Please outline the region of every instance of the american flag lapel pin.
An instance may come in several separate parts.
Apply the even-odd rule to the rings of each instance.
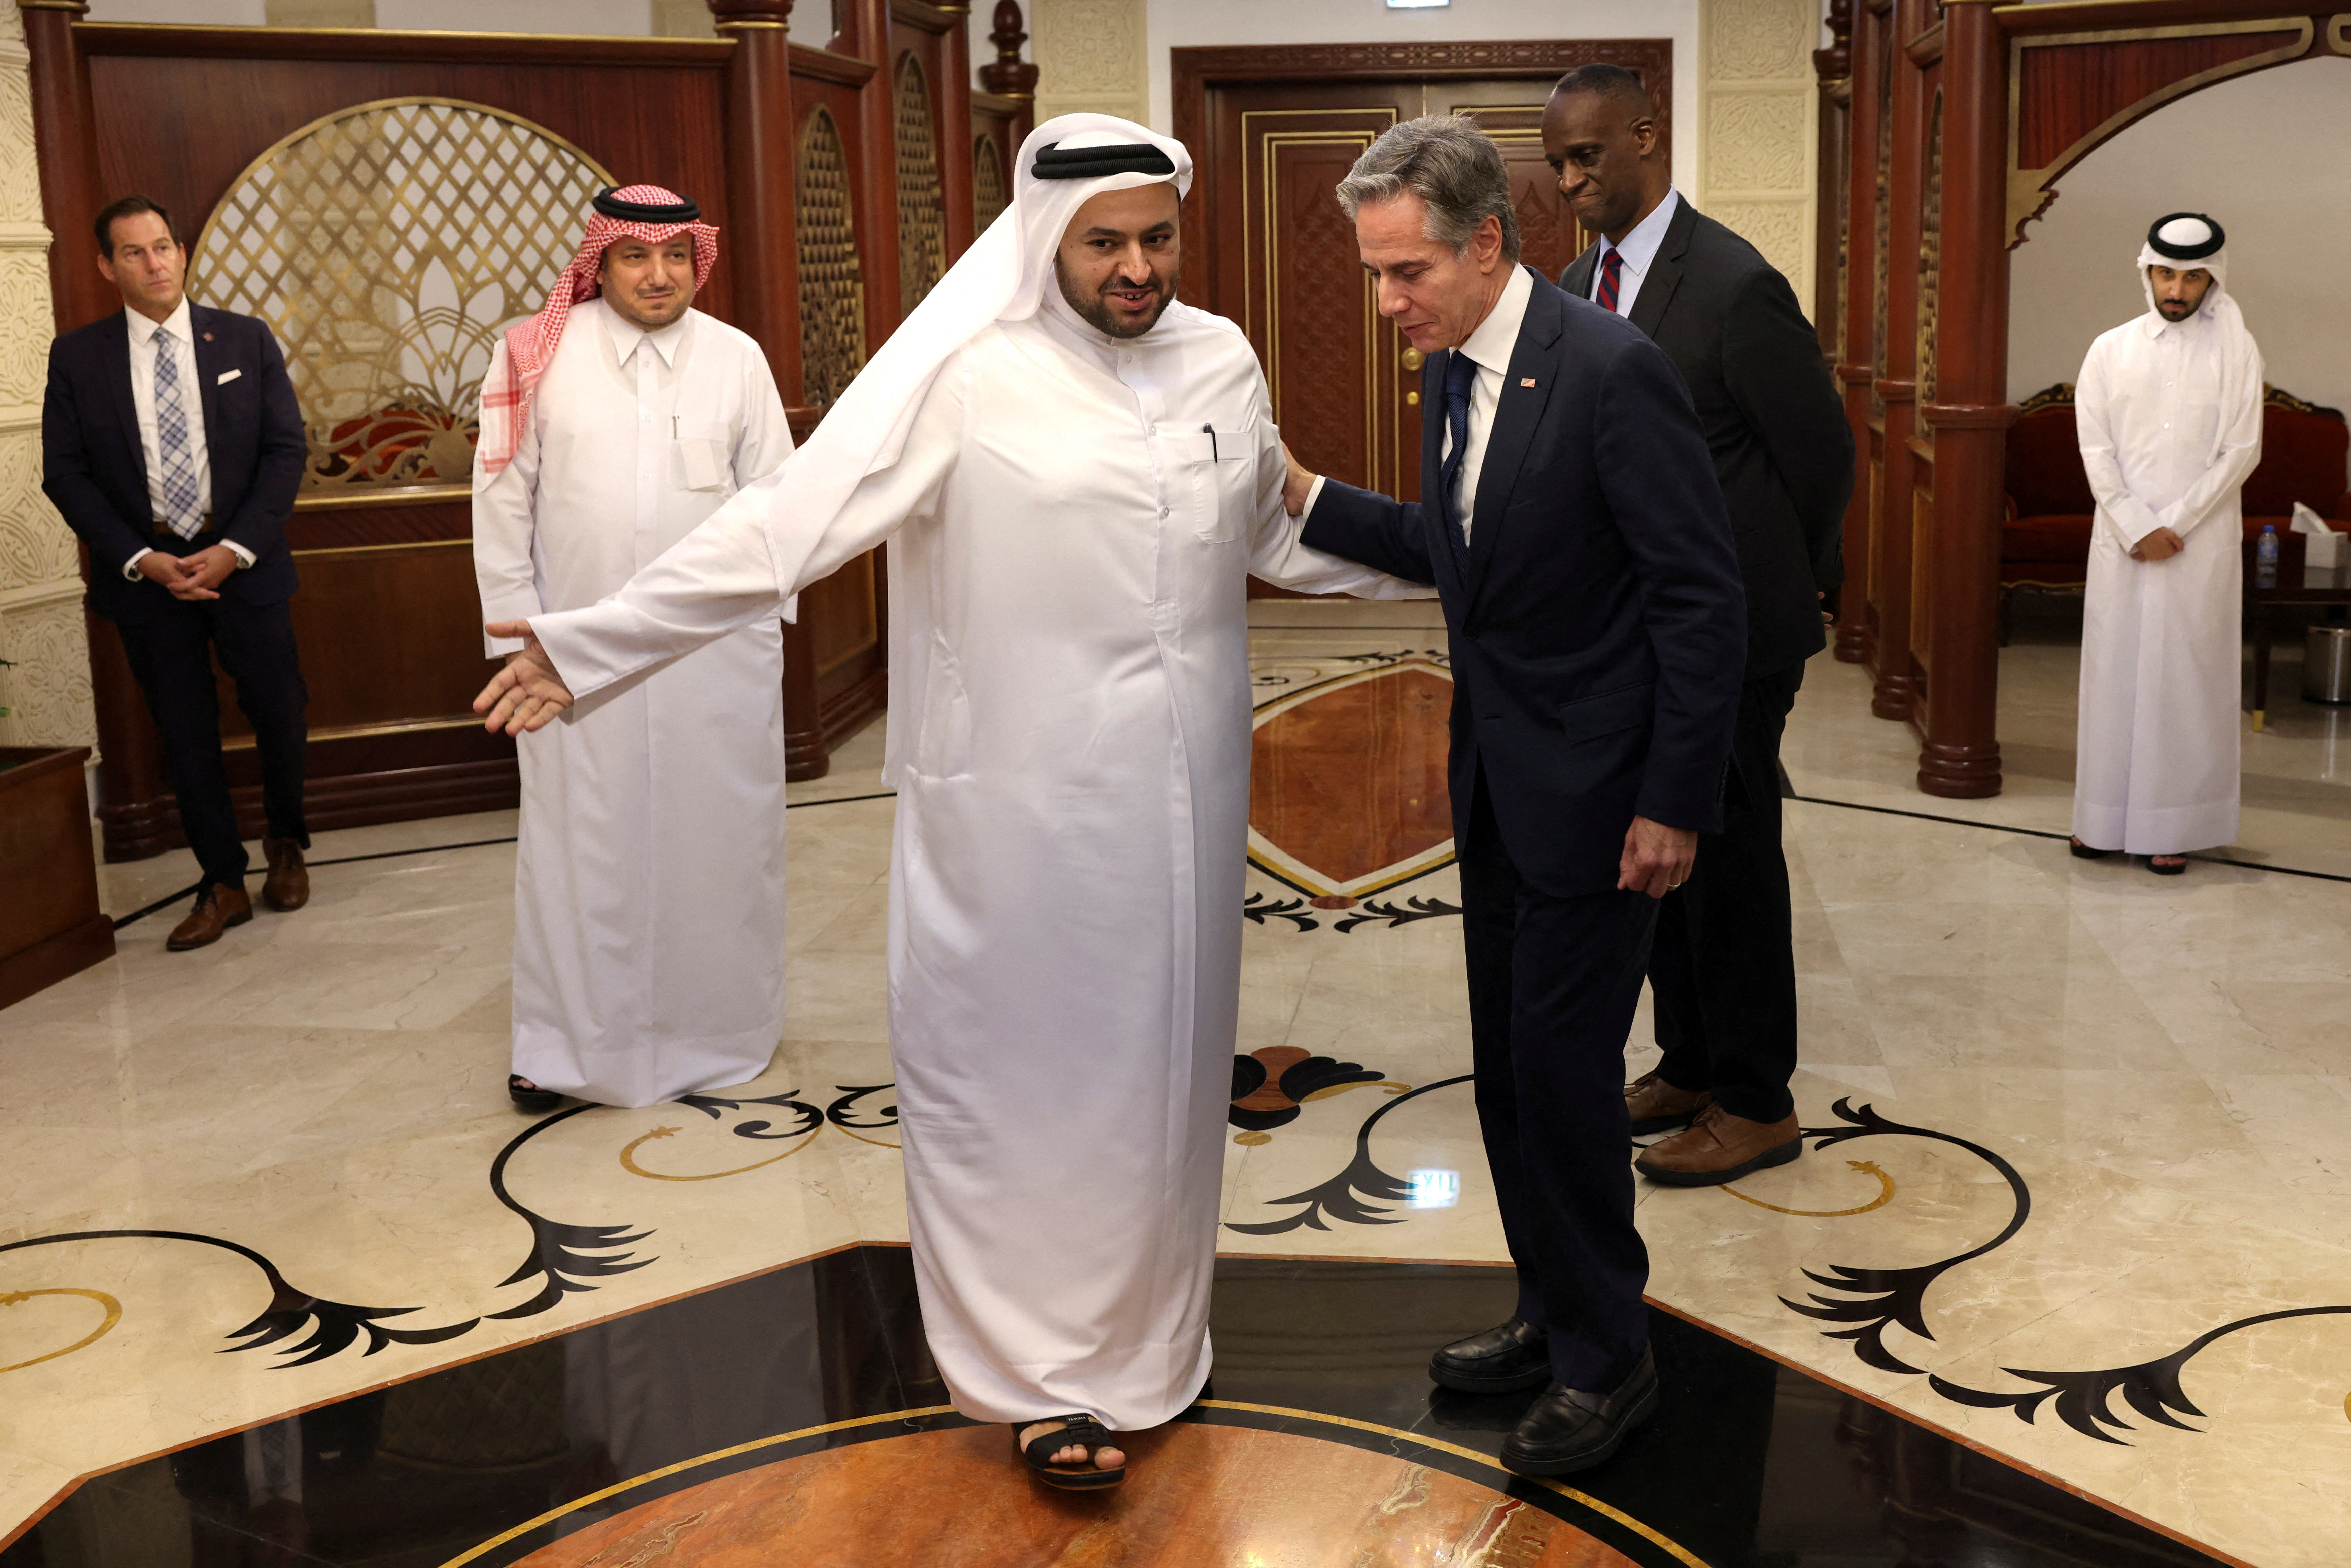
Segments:
[[[1522,388],[1531,389],[1537,387],[1537,379],[1532,377],[1526,377],[1520,380],[1520,384]]]

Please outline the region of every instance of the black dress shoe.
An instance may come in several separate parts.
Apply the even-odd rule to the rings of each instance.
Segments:
[[[529,1114],[550,1113],[559,1108],[563,1097],[559,1093],[533,1086],[526,1087],[519,1074],[510,1074],[507,1088],[516,1110]]]
[[[1444,1387],[1472,1394],[1498,1394],[1541,1388],[1552,1381],[1546,1332],[1515,1317],[1496,1327],[1445,1346],[1433,1355],[1429,1369],[1432,1379]]]
[[[1660,1387],[1652,1354],[1646,1348],[1634,1372],[1614,1390],[1604,1393],[1573,1390],[1554,1383],[1539,1396],[1501,1447],[1500,1458],[1506,1469],[1523,1475],[1546,1478],[1562,1476],[1593,1468],[1611,1457],[1633,1428],[1653,1413],[1658,1402]]]

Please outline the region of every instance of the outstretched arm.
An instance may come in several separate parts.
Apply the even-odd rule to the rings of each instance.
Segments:
[[[963,400],[951,366],[932,387],[895,464],[867,476],[831,517],[793,516],[800,455],[737,496],[614,593],[593,606],[488,626],[489,634],[531,637],[534,649],[495,676],[474,706],[509,734],[540,727],[571,701],[780,611],[785,600],[879,543],[909,518],[930,512],[959,451]],[[821,461],[829,456],[820,440],[805,451]]]
[[[1435,597],[1437,590],[1305,545],[1301,538],[1311,498],[1321,486],[1294,460],[1274,427],[1263,421],[1258,457],[1258,505],[1252,524],[1249,572],[1271,583],[1310,593],[1348,593],[1377,601]]]

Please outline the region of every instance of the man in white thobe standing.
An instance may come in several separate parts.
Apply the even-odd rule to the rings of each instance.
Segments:
[[[635,1107],[748,1081],[767,1067],[782,1032],[785,904],[781,628],[769,612],[673,664],[613,683],[517,747],[521,777],[510,1095],[523,1111],[554,1110],[561,1095]],[[612,593],[752,481],[772,475],[792,450],[788,423],[764,354],[747,335],[690,308],[716,259],[716,233],[694,203],[656,186],[638,185],[600,193],[578,254],[552,288],[547,308],[504,337],[485,382],[473,500],[474,555],[486,621],[507,622],[588,606]],[[488,652],[513,655],[521,641],[491,638]]]
[[[2209,215],[2179,212],[2156,221],[2137,258],[2149,311],[2096,339],[2079,375],[2074,413],[2085,472],[2097,504],[2085,595],[2073,853],[2093,859],[2116,851],[2145,856],[2158,875],[2185,872],[2185,852],[2233,841],[2239,824],[2242,486],[2261,458],[2263,361],[2225,286],[2225,233]]]
[[[1159,1426],[1195,1399],[1210,1369],[1207,1317],[1238,1000],[1251,709],[1244,606],[1249,573],[1309,590],[1417,597],[1427,591],[1301,547],[1280,503],[1286,469],[1258,361],[1233,323],[1174,300],[1181,253],[1177,201],[1192,172],[1183,144],[1121,119],[1078,113],[1039,126],[1019,154],[1015,202],[877,353],[794,459],[596,608],[490,629],[538,639],[475,702],[494,727],[528,730],[574,699],[750,620],[890,535],[891,698],[886,778],[897,787],[889,950],[892,1030],[914,1258],[927,1339],[959,1411],[1015,1426],[1015,1448],[1049,1485],[1097,1488],[1123,1475],[1113,1432]]]

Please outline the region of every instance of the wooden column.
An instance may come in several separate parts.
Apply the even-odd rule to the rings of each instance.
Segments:
[[[796,143],[790,99],[789,20],[793,0],[709,0],[715,27],[735,46],[726,88],[729,233],[721,241],[733,279],[734,323],[759,343],[787,403],[802,402],[795,229]]]
[[[1813,319],[1824,355],[1834,364],[1840,357],[1840,239],[1844,225],[1839,210],[1840,198],[1849,189],[1852,0],[1830,0],[1826,21],[1833,40],[1831,47],[1815,51],[1813,57],[1818,85],[1817,177]]]
[[[972,78],[968,31],[969,4],[942,2],[935,7],[952,16],[955,25],[941,37],[942,70],[934,102],[936,143],[945,206],[946,256],[950,267],[976,239],[974,141],[972,129]]]
[[[1037,67],[1021,59],[1021,47],[1027,38],[1023,14],[1017,0],[998,0],[991,16],[992,29],[989,37],[997,51],[994,62],[979,69],[981,87],[990,94],[1020,101],[1024,108],[1010,128],[1014,154],[1035,125],[1033,101],[1040,72]],[[1008,166],[1006,172],[1008,196],[1016,174]]]
[[[1937,458],[1933,476],[1931,700],[1917,779],[1923,792],[1947,798],[1982,798],[1999,793],[2002,783],[1995,727],[1998,667],[1997,597],[2006,430],[2017,413],[2006,400],[2009,278],[2005,206],[2007,58],[1992,6],[1984,0],[1952,0],[1946,10],[1944,143],[1936,402],[1922,411],[1934,431]]]
[[[1876,216],[1883,33],[1890,25],[1890,15],[1865,3],[1855,21],[1847,120],[1845,263],[1847,277],[1842,356],[1834,370],[1855,442],[1855,481],[1845,516],[1844,556],[1848,579],[1841,593],[1834,656],[1843,663],[1865,664],[1872,658],[1869,585],[1871,579],[1871,423],[1876,256]]]
[[[860,91],[860,119],[865,153],[857,173],[857,203],[870,215],[862,260],[868,355],[876,354],[903,318],[898,212],[895,116],[897,51],[893,41],[890,0],[852,0],[850,10],[854,24],[858,55],[875,63],[875,72]]]
[[[120,294],[98,273],[90,222],[108,198],[99,184],[95,120],[85,57],[71,28],[88,8],[82,0],[21,0],[44,222],[51,235],[48,260],[56,329],[62,334],[122,308]],[[99,819],[105,823],[105,853],[109,862],[160,853],[177,833],[176,809],[169,800],[160,740],[114,629],[85,612],[99,752]],[[184,230],[188,214],[174,220]]]
[[[1890,159],[1886,369],[1876,382],[1876,399],[1883,411],[1882,474],[1873,532],[1873,580],[1876,606],[1872,713],[1883,718],[1907,720],[1912,717],[1917,694],[1912,643],[1914,455],[1908,444],[1915,431],[1918,275],[1915,262],[1922,241],[1922,192],[1928,111],[1918,68],[1904,46],[1917,34],[1931,0],[1898,0],[1888,18],[1894,28],[1891,55],[1893,131]]]
[[[729,232],[721,241],[734,270],[734,323],[761,345],[785,402],[797,405],[806,401],[802,384],[795,227],[796,143],[790,99],[789,24],[792,0],[709,0],[715,28],[735,45],[726,90]],[[817,654],[807,621],[784,625],[783,698],[788,779],[822,777],[829,765],[821,729]]]

